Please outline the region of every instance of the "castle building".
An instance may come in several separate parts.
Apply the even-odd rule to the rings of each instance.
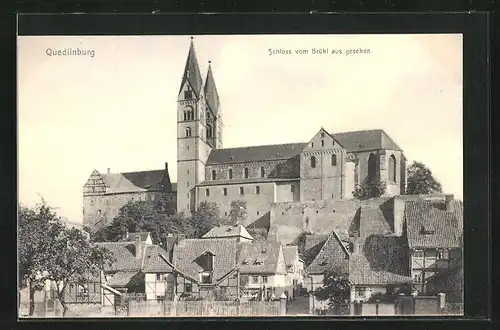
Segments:
[[[223,148],[223,114],[213,72],[210,64],[204,80],[200,71],[193,41],[191,41],[177,100],[177,184],[170,183],[168,168],[148,181],[149,189],[143,184],[129,184],[126,179],[113,181],[106,176],[132,176],[142,172],[103,175],[95,170],[84,188],[84,222],[91,223],[101,209],[94,207],[103,203],[108,206],[108,217],[117,212],[110,210],[121,206],[135,194],[146,196],[159,192],[176,194],[177,211],[189,216],[202,201],[217,203],[222,216],[229,216],[232,201],[241,200],[247,203],[247,218],[245,226],[270,216],[271,205],[277,203],[351,199],[356,186],[364,182],[385,182],[387,196],[404,194],[406,179],[406,159],[401,148],[381,129],[339,133],[321,128],[308,142],[273,145]],[[127,193],[121,192],[121,185],[129,186]]]

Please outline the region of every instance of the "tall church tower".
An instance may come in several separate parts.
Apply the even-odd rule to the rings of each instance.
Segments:
[[[221,133],[222,129],[222,119],[219,120],[220,112],[219,98],[210,66],[207,75],[207,79],[204,86],[198,63],[192,38],[177,101],[177,142],[177,212],[182,212],[186,215],[190,215],[195,209],[198,203],[198,196],[196,196],[196,186],[205,180],[205,164],[212,149],[222,147]]]
[[[215,83],[211,66],[211,62],[209,62],[209,66],[207,76],[205,83],[204,90],[206,101],[206,117],[207,135],[207,139],[212,148],[217,149],[223,149],[223,141],[222,137],[223,125],[222,111],[219,100],[219,97]]]

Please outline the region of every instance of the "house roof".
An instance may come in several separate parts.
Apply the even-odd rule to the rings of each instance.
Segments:
[[[375,235],[355,243],[360,245],[358,251],[350,254],[349,261],[349,278],[354,284],[365,285],[402,284],[412,282],[412,279],[408,276],[406,267],[407,261],[407,257],[405,249],[398,242],[398,238],[393,236]]]
[[[292,244],[298,246],[298,251],[302,258],[306,267],[312,262],[323,246],[327,239],[328,239],[329,235],[311,234],[303,234],[296,239]]]
[[[112,287],[126,287],[130,282],[138,273],[137,271],[120,271],[118,272],[107,276],[107,282],[106,280],[107,285],[111,286]]]
[[[126,238],[121,239],[120,241],[125,242],[134,242],[136,237],[136,236],[140,236],[141,241],[144,242],[146,241],[149,236],[150,238],[150,232],[131,232],[133,233],[128,233],[128,237]]]
[[[430,201],[411,201],[405,203],[405,214],[408,242],[410,248],[457,248],[462,246],[461,240],[463,230],[455,215],[461,211],[452,212],[448,212],[439,208]]]
[[[306,144],[304,143],[292,143],[288,144],[282,144],[234,148],[218,149],[212,150],[205,165],[212,165],[234,163],[239,163],[288,159],[300,154],[300,152]]]
[[[279,264],[280,254],[282,254],[284,263],[283,251],[280,244],[276,242],[255,242],[253,243],[238,243],[238,266],[241,273],[264,274],[279,274],[281,273],[286,274],[285,264],[283,264],[283,269],[280,269]]]
[[[248,232],[242,225],[235,226],[229,225],[222,225],[213,228],[208,232],[201,237],[204,238],[218,238],[237,237],[241,237],[253,240],[253,238]]]
[[[143,252],[141,258],[136,258],[136,253],[135,244],[130,242],[100,242],[95,245],[108,249],[112,254],[115,260],[111,266],[106,269],[107,272],[114,272],[118,271],[135,272],[141,271],[146,272],[170,272],[173,270],[169,265],[162,261],[158,255],[160,253],[167,255],[166,251],[159,246],[155,245],[143,244]]]
[[[335,232],[333,231],[328,237],[326,241],[323,243],[321,248],[314,258],[306,268],[309,274],[321,274],[328,270],[333,268],[337,268],[341,272],[348,273],[348,260],[349,254],[343,243]]]
[[[218,281],[230,272],[236,267],[236,243],[234,240],[220,239],[183,239],[175,245],[173,255],[173,264],[179,271],[195,279],[199,279],[199,273],[204,270],[197,262],[198,258],[202,256],[205,252],[210,251],[215,255],[214,260],[214,271],[213,282]]]
[[[195,93],[196,97],[199,97],[202,86],[202,79],[198,63],[194,46],[193,40],[191,40],[188,54],[185,67],[181,84],[179,92],[180,93],[186,81],[189,81],[192,89]]]
[[[163,191],[170,192],[171,190],[169,175],[166,169],[156,170],[132,172],[120,173],[111,173],[101,174],[102,178],[111,192],[116,193],[130,192],[151,191]]]
[[[385,149],[401,151],[403,150],[381,129],[377,129],[375,130],[367,130],[347,132],[330,134],[334,139],[338,140],[345,149],[349,152],[357,152],[370,150]]]

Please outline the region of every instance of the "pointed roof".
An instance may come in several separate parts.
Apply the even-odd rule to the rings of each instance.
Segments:
[[[323,274],[326,270],[335,269],[342,273],[348,273],[348,263],[349,253],[335,231],[332,231],[315,257],[307,267],[307,271],[311,274]]]
[[[252,240],[254,239],[242,225],[235,226],[229,225],[222,225],[213,228],[208,232],[201,237],[204,238],[225,238],[240,237]]]
[[[179,92],[180,93],[186,81],[188,81],[190,85],[196,96],[200,95],[202,84],[202,79],[197,59],[196,55],[193,41],[193,37],[191,37],[190,47],[187,59],[181,84]]]
[[[218,116],[219,105],[220,105],[219,101],[219,97],[215,83],[210,62],[209,60],[209,66],[207,75],[204,88],[205,96],[207,103],[208,106],[215,116]]]

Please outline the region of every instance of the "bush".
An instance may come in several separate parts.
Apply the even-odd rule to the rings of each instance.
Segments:
[[[381,196],[385,193],[386,189],[386,183],[384,182],[381,182],[377,183],[363,183],[357,186],[355,190],[354,192],[353,190],[353,197],[360,200],[364,200],[372,198],[380,197]]]

